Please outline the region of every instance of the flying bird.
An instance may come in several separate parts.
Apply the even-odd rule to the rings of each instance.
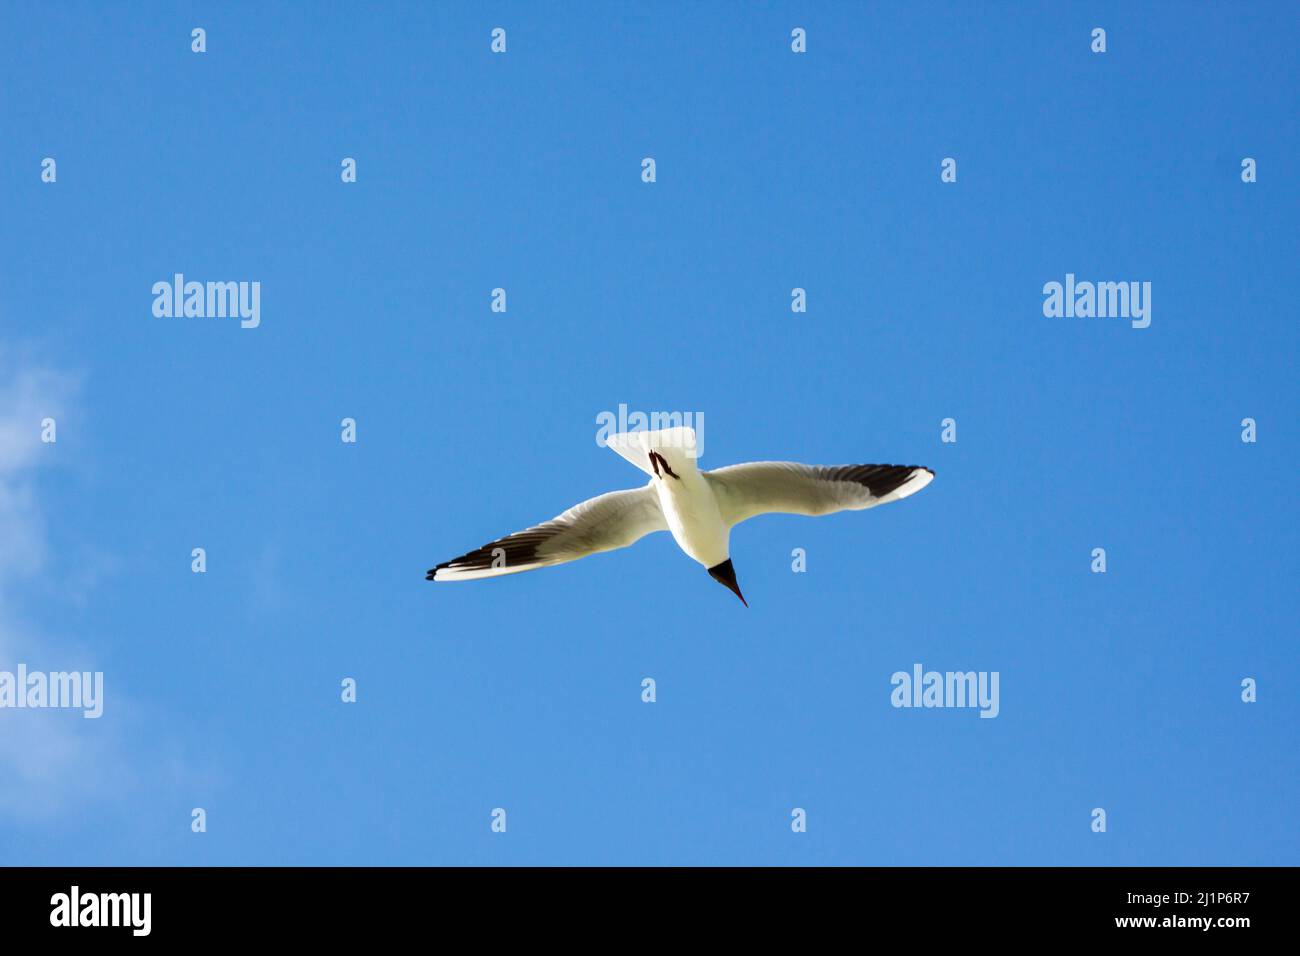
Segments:
[[[688,427],[621,433],[609,437],[608,446],[651,477],[639,488],[609,492],[583,502],[548,521],[491,542],[427,571],[427,581],[453,581],[502,576],[573,561],[590,555],[626,547],[653,532],[669,530],[681,549],[748,605],[738,585],[729,550],[730,528],[758,514],[781,513],[817,516],[848,510],[861,510],[908,497],[928,485],[935,475],[928,467],[875,464],[820,466],[771,461],[743,463],[705,472],[698,469],[695,431]]]

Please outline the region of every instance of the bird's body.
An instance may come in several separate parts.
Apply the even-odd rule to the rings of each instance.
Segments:
[[[652,478],[647,486],[654,489],[668,529],[684,553],[707,568],[721,563],[728,558],[730,529],[723,519],[720,507],[704,473],[700,471],[694,458],[685,457],[680,463],[669,460],[676,477]]]
[[[730,528],[756,514],[775,512],[814,515],[865,508],[900,499],[920,490],[932,480],[933,473],[925,467],[884,465],[808,466],[790,462],[753,462],[704,472],[698,468],[693,429],[680,427],[657,431],[630,432],[612,436],[607,445],[651,477],[645,486],[595,497],[544,523],[490,543],[428,571],[428,580],[463,580],[504,575],[571,561],[588,555],[624,547],[655,531],[669,530],[681,549],[745,601],[736,583],[729,552]]]

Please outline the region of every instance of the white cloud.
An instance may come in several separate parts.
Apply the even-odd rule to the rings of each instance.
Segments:
[[[85,650],[44,632],[32,620],[31,609],[23,604],[37,578],[48,572],[50,563],[46,518],[42,510],[40,476],[54,466],[66,444],[41,442],[42,420],[53,417],[60,426],[73,410],[78,386],[74,377],[43,367],[18,362],[0,352],[0,669],[13,671],[20,661],[34,670],[95,670]],[[0,817],[34,818],[55,815],[72,799],[92,789],[100,795],[122,783],[127,772],[115,755],[116,729],[100,720],[85,720],[79,711],[0,708]],[[41,600],[51,600],[50,589],[40,588]]]
[[[34,478],[36,470],[51,459],[58,445],[41,442],[41,423],[44,418],[63,418],[76,389],[76,383],[71,377],[40,368],[27,368],[11,371],[0,353],[0,597],[5,596],[6,586],[13,577],[27,577],[39,571],[46,558],[44,525],[34,494]]]

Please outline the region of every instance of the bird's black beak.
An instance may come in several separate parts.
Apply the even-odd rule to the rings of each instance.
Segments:
[[[708,572],[713,579],[729,588],[742,602],[747,607],[747,603],[738,586],[732,561],[728,559],[721,564],[708,568]]]

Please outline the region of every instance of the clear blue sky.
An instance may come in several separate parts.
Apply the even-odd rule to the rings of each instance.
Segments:
[[[885,4],[395,5],[363,11],[318,4],[7,4],[0,8],[0,416],[0,668],[103,670],[105,716],[0,710],[0,863],[135,864],[1297,864],[1297,638],[1297,21],[1293,4]],[[938,473],[933,486],[899,505],[829,518],[768,517],[739,526],[731,541],[748,611],[660,534],[616,555],[494,581],[431,585],[425,568],[643,476],[594,440],[597,414],[629,408],[705,413],[705,467],[754,459],[925,464]],[[914,665],[1000,673],[1001,714],[891,708],[890,675]],[[260,281],[262,322],[152,316],[151,284],[179,272],[192,279]],[[1043,284],[1065,278],[1152,282],[1152,322],[1043,317]],[[58,442],[39,444],[40,419],[53,415]],[[508,29],[508,53],[489,52],[494,26]],[[492,808],[508,810],[508,833],[490,833]],[[791,28],[807,29],[808,53],[790,52]],[[357,159],[358,183],[340,182],[341,158]],[[807,288],[808,312],[791,313],[791,288]],[[358,680],[358,703],[339,701],[344,676]],[[958,182],[940,183],[942,158],[958,160]],[[358,421],[356,445],[339,441],[344,416]],[[208,833],[190,832],[193,807],[207,809]],[[507,289],[508,313],[489,310],[492,288]],[[1258,680],[1258,703],[1240,701],[1242,678]],[[1241,182],[1241,158],[1257,159],[1258,182]],[[807,810],[808,833],[791,832],[791,808]],[[57,183],[40,182],[42,158],[57,159]],[[191,573],[193,547],[207,549],[208,572]],[[202,26],[209,51],[191,53],[190,29]],[[1089,51],[1095,26],[1107,29],[1107,53]],[[1108,811],[1107,833],[1090,831],[1092,808]],[[1258,421],[1258,442],[1241,442],[1242,418]],[[1095,547],[1107,549],[1107,573],[1089,572]],[[642,678],[657,680],[658,702],[641,702]],[[807,550],[808,572],[791,572],[792,549]]]

